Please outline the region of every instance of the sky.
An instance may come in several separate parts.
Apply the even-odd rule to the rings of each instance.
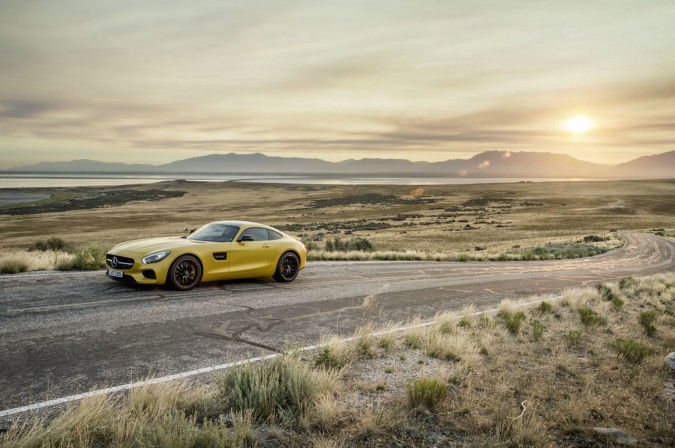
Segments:
[[[262,153],[275,156],[314,157],[333,161],[369,157],[435,161],[465,158],[487,150],[542,151],[568,154],[583,160],[611,164],[675,149],[675,1],[669,0],[454,0],[342,0],[256,1],[0,0],[0,170],[38,162],[80,159],[157,164],[214,153]],[[584,133],[569,132],[561,123],[580,115],[593,125]]]

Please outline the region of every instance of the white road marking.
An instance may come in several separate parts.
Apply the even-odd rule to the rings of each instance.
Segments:
[[[35,403],[15,408],[0,411],[0,417],[4,417],[42,409],[88,398],[108,394],[125,391],[136,387],[173,381],[216,371],[223,370],[242,365],[272,359],[282,355],[277,353],[198,369],[150,379],[87,392]],[[378,336],[431,326],[435,322],[429,321],[423,323],[389,329],[372,333],[372,336]],[[556,296],[513,305],[517,308],[529,306],[547,300],[554,300],[562,297]],[[468,316],[476,316],[497,311],[496,308],[472,313]],[[322,346],[318,344],[300,348],[299,351],[311,351]],[[349,342],[357,339],[357,337],[344,338],[342,342]]]

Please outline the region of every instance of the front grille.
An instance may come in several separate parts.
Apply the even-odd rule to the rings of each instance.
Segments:
[[[110,254],[106,254],[106,264],[110,267],[114,269],[124,270],[127,269],[131,269],[135,263],[134,259],[126,257],[118,256]],[[115,260],[112,259],[116,259],[116,263]]]

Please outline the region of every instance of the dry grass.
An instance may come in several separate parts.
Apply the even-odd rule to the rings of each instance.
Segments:
[[[276,225],[304,241],[316,243],[317,249],[310,253],[316,259],[499,260],[542,258],[588,254],[588,245],[604,250],[616,246],[617,240],[584,242],[585,237],[596,235],[603,238],[614,234],[611,230],[644,231],[675,228],[675,181],[612,181],[606,182],[546,182],[527,184],[442,185],[424,186],[422,196],[417,186],[318,186],[223,183],[173,182],[135,187],[139,189],[161,188],[167,191],[187,191],[184,196],[155,201],[135,202],[120,206],[74,211],[15,216],[2,215],[3,225],[0,231],[0,253],[16,252],[27,248],[48,235],[56,235],[75,245],[97,244],[106,247],[134,238],[186,234],[186,230],[217,219],[246,219]],[[325,244],[337,237],[347,240],[366,238],[375,245],[374,252],[324,252]],[[398,198],[389,202],[349,201],[344,199],[364,197],[370,194]],[[65,198],[80,194],[88,189],[51,189],[48,193]]]
[[[13,251],[0,254],[0,273],[7,274],[11,274],[28,271],[53,270],[64,264],[72,263],[75,259],[75,255],[63,252],[48,251],[40,252],[18,251]]]
[[[664,355],[675,349],[675,274],[625,279],[605,286],[624,303],[616,307],[604,287],[568,290],[563,297],[526,305],[505,300],[496,311],[477,314],[469,307],[458,313],[439,313],[430,325],[374,336],[361,329],[349,343],[331,339],[326,341],[331,358],[341,359],[342,368],[323,370],[322,350],[299,357],[299,353],[256,365],[248,365],[228,373],[219,392],[182,383],[143,387],[123,397],[101,397],[83,401],[49,422],[38,420],[16,425],[0,438],[0,445],[12,447],[47,446],[241,446],[246,444],[331,447],[446,446],[605,446],[612,443],[593,432],[594,427],[617,427],[629,433],[645,447],[674,446],[675,438],[672,416],[675,411],[675,399],[664,394],[664,384],[674,380],[663,364]],[[579,309],[600,319],[601,323],[585,323]],[[505,317],[521,314],[517,332]],[[646,335],[646,323],[655,329]]]

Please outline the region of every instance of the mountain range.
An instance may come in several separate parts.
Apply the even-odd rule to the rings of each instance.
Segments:
[[[639,158],[617,165],[606,165],[583,161],[568,155],[542,152],[487,151],[466,159],[452,159],[440,162],[415,162],[405,159],[379,159],[375,158],[351,159],[340,162],[331,162],[315,158],[297,158],[270,156],[258,153],[252,154],[213,154],[185,159],[161,165],[150,165],[100,162],[86,159],[63,162],[46,162],[10,169],[5,172],[40,173],[133,173],[137,174],[178,173],[244,174],[367,175],[386,175],[466,177],[591,178],[675,178],[675,151]]]

